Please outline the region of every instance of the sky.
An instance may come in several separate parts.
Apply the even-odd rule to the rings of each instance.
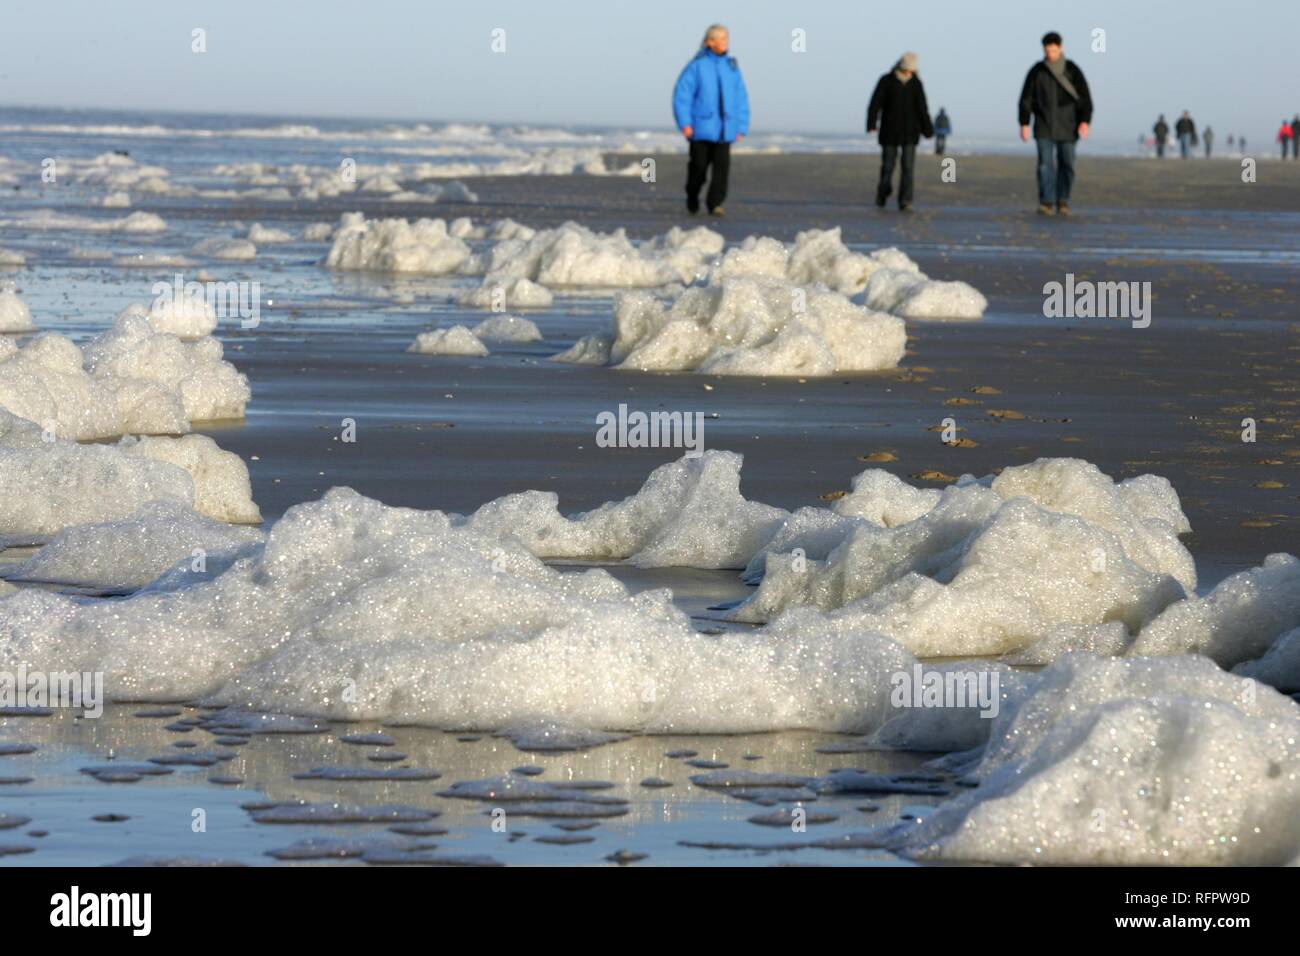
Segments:
[[[1270,142],[1281,118],[1300,112],[1300,4],[1292,0],[1093,0],[1089,2],[917,0],[746,0],[739,2],[584,0],[420,0],[185,0],[61,0],[5,0],[0,7],[0,104],[12,105],[524,123],[542,125],[667,128],[671,85],[712,19],[726,23],[750,91],[755,130],[856,134],[874,81],[906,50],[916,50],[930,105],[949,109],[957,137],[1015,137],[1015,101],[1027,70],[1041,55],[1040,36],[1050,28],[1064,34],[1066,54],[1085,71],[1097,103],[1092,132],[1107,141],[1135,141],[1161,111],[1171,120],[1186,108],[1200,124]],[[207,53],[191,52],[193,29],[205,29]],[[504,52],[492,51],[494,30],[504,30]],[[1105,52],[1094,50],[1094,30],[1104,30]],[[793,50],[795,31],[803,31],[804,51]]]

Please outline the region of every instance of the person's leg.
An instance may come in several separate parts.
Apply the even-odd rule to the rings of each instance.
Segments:
[[[688,171],[686,185],[687,207],[692,212],[698,211],[699,205],[699,193],[704,184],[709,163],[709,144],[701,141],[690,141],[689,150]]]
[[[946,138],[942,135],[936,135],[936,155],[942,156],[944,152]]]
[[[899,209],[910,206],[913,200],[914,178],[914,166],[917,147],[914,143],[901,146],[901,167],[899,197]]]
[[[1068,206],[1075,174],[1075,155],[1076,143],[1070,139],[1056,142],[1056,155],[1057,163],[1055,193],[1055,198],[1058,206]]]
[[[1053,141],[1043,138],[1035,139],[1038,155],[1037,176],[1040,205],[1051,205],[1055,200],[1056,189],[1053,156]]]
[[[712,155],[712,174],[709,188],[706,199],[706,203],[710,212],[722,206],[725,200],[728,187],[730,155],[730,143],[722,142],[713,144]]]
[[[1160,140],[1157,140],[1156,147],[1157,154],[1157,158],[1163,158],[1165,149],[1164,142]]]
[[[883,145],[880,173],[876,199],[879,206],[884,206],[892,191],[892,180],[894,167],[897,160],[898,146]]]

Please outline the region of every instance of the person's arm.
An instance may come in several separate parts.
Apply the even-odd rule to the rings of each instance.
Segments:
[[[1094,107],[1087,81],[1082,71],[1076,65],[1073,83],[1078,94],[1078,101],[1076,107],[1076,116],[1081,124],[1090,125]]]
[[[872,133],[877,129],[879,117],[883,107],[883,92],[884,78],[877,82],[868,106],[866,125],[866,133]]]
[[[1093,112],[1093,103],[1087,82],[1081,69],[1072,63],[1074,75],[1073,82],[1078,98],[1076,105],[1076,118],[1078,122],[1077,132],[1080,138],[1085,138],[1089,135],[1091,119]]]
[[[738,113],[739,118],[738,137],[743,138],[749,134],[750,118],[750,103],[744,79],[739,67],[736,66],[739,96]]]
[[[921,122],[922,135],[926,138],[933,138],[934,134],[934,127],[928,109],[927,99],[922,85],[919,76],[914,76],[913,80],[917,85],[919,115]]]
[[[693,129],[693,104],[698,82],[696,67],[697,61],[693,60],[688,63],[679,76],[673,93],[673,111],[677,128],[689,137]]]
[[[1018,123],[1020,127],[1021,139],[1027,141],[1029,137],[1029,124],[1031,119],[1034,102],[1036,65],[1029,70],[1022,88],[1018,104]]]

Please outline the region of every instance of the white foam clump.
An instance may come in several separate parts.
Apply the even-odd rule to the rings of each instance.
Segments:
[[[247,239],[254,244],[263,243],[267,244],[284,243],[292,241],[293,237],[287,232],[283,230],[265,226],[255,221],[247,230]]]
[[[234,526],[200,515],[177,499],[170,498],[148,502],[128,517],[95,524],[81,524],[65,528],[30,558],[5,569],[7,579],[70,584],[98,588],[138,588],[150,583],[182,559],[193,568],[205,567],[209,556],[241,548],[260,542],[264,535],[254,528]]]
[[[185,419],[191,422],[243,418],[251,393],[246,377],[223,359],[224,349],[219,339],[209,336],[190,342],[154,329],[155,316],[151,312],[148,317],[129,310],[118,317],[113,328],[92,339],[84,349],[86,369],[96,380],[110,384],[117,391],[125,424],[122,432],[156,433],[165,429],[138,427],[134,424],[135,399],[149,397],[151,386],[179,396]],[[200,324],[207,322],[206,311]],[[165,431],[186,431],[182,428]]]
[[[412,190],[401,190],[390,194],[387,200],[391,202],[447,202],[478,203],[478,196],[458,179],[444,184],[433,184],[426,187],[425,193]]]
[[[131,213],[124,217],[103,219],[60,213],[48,209],[22,214],[14,220],[7,220],[2,224],[28,229],[59,231],[146,233],[155,233],[166,230],[166,222],[156,214],[139,211]]]
[[[622,229],[609,233],[598,233],[571,221],[556,228],[537,231],[527,238],[506,238],[494,243],[487,261],[485,285],[502,278],[521,276],[551,287],[656,287],[678,282],[691,282],[705,272],[707,263],[721,251],[725,241],[721,235],[703,227],[686,230],[675,227],[665,234],[635,246]]]
[[[343,214],[333,237],[333,244],[323,264],[332,269],[419,273],[441,275],[456,272],[470,260],[470,249],[462,240],[449,235],[446,222],[441,219],[421,219],[412,224],[404,219],[367,220],[362,212]]]
[[[1261,657],[1239,664],[1233,668],[1233,673],[1245,678],[1257,680],[1290,694],[1300,693],[1300,626],[1281,635]]]
[[[844,295],[851,295],[862,291],[873,273],[883,268],[919,270],[913,261],[894,247],[866,253],[852,252],[842,241],[840,227],[824,230],[808,230],[798,233],[792,248],[771,237],[748,237],[739,245],[727,251],[710,272],[711,281],[718,282],[728,278],[753,277],[783,278],[800,285],[821,284]]]
[[[1138,634],[1130,653],[1141,655],[1167,655],[1193,653],[1208,656],[1225,668],[1262,655],[1285,633],[1300,626],[1300,560],[1291,554],[1268,555],[1262,566],[1236,573],[1223,580],[1208,594],[1202,597],[1194,596],[1170,606]]]
[[[333,234],[335,226],[330,223],[320,222],[309,224],[303,228],[300,237],[303,241],[317,242],[330,240]]]
[[[907,338],[903,321],[854,305],[842,295],[817,287],[798,286],[786,279],[756,276],[721,280],[716,285],[688,288],[669,305],[646,293],[624,293],[615,299],[611,361],[621,368],[737,375],[823,376],[838,372],[875,370],[895,367],[902,358]]]
[[[965,282],[933,280],[917,269],[879,269],[871,275],[864,292],[864,302],[868,308],[889,312],[908,319],[980,319],[987,307],[987,299],[977,290]]]
[[[101,201],[101,206],[105,208],[128,208],[132,205],[129,193],[125,191],[114,191],[105,195]]]
[[[32,320],[30,309],[26,305],[12,288],[0,286],[0,333],[16,333],[33,331],[36,327]]]
[[[472,333],[481,340],[517,343],[528,343],[542,340],[543,336],[535,323],[525,318],[504,314],[493,316],[480,322],[472,328]]]
[[[614,337],[606,334],[596,333],[579,338],[569,349],[549,357],[551,361],[571,364],[592,365],[607,365],[610,360]]]
[[[167,463],[185,471],[194,482],[193,508],[200,514],[228,523],[255,524],[261,522],[263,516],[251,496],[251,482],[246,464],[238,455],[223,450],[208,436],[191,434],[179,437],[161,436],[127,436],[116,445],[126,456]]]
[[[480,286],[461,295],[458,300],[461,304],[481,308],[547,308],[553,304],[554,297],[549,289],[523,276],[488,276]]]
[[[191,248],[194,254],[222,260],[237,261],[248,261],[256,258],[257,250],[255,244],[247,239],[219,237],[209,237],[198,242]]]
[[[88,603],[29,588],[0,602],[0,665],[102,671],[111,699],[170,700],[203,697],[221,703],[316,716],[417,722],[446,727],[498,728],[549,723],[590,729],[723,733],[792,728],[869,732],[889,713],[887,674],[913,662],[897,645],[867,635],[850,635],[830,641],[776,640],[755,634],[710,636],[697,633],[664,589],[633,595],[603,570],[566,573],[549,568],[517,546],[458,528],[442,513],[389,508],[346,489],[333,489],[320,501],[295,506],[271,529],[264,544],[211,579],[179,587],[174,577],[124,600]]]
[[[26,257],[23,253],[8,249],[0,248],[0,267],[16,267],[26,265]]]
[[[788,514],[780,509],[744,499],[739,490],[742,456],[733,452],[707,451],[697,458],[685,457],[654,469],[636,494],[571,517],[560,515],[556,493],[531,491],[508,495],[483,505],[464,521],[467,528],[486,537],[516,540],[538,557],[595,560],[627,559],[640,567],[685,566],[704,568],[739,568]]]
[[[456,325],[448,328],[419,333],[407,351],[421,354],[455,356],[482,357],[490,355],[490,351],[473,332],[463,325]]]
[[[172,296],[158,297],[148,307],[136,302],[128,306],[118,314],[145,317],[154,331],[189,339],[200,338],[209,334],[216,328],[218,321],[216,310],[202,295],[183,295],[179,297]]]
[[[980,481],[967,477],[938,494],[919,496],[896,479],[861,481],[840,515],[819,525],[799,512],[792,518],[797,530],[812,528],[808,537],[777,531],[762,560],[763,579],[758,591],[732,613],[739,621],[771,621],[773,630],[787,634],[824,619],[836,630],[869,629],[893,638],[920,656],[996,655],[1028,648],[1060,625],[1095,626],[1119,620],[1133,634],[1195,587],[1195,564],[1177,536],[1189,528],[1172,489],[1165,480],[1149,475],[1117,484],[1089,463],[1074,459],[1041,459]],[[892,526],[873,522],[876,515],[891,515],[902,522]],[[872,493],[899,500],[896,506],[871,500]]]
[[[260,514],[252,499],[247,468],[238,456],[222,450],[207,436],[189,435],[179,438],[125,439],[117,445],[95,444],[83,445],[53,437],[33,423],[0,409],[0,533],[47,536],[69,526],[109,521],[127,517],[151,501],[170,499],[221,521],[260,522]]]
[[[1300,851],[1300,707],[1267,687],[1247,695],[1242,679],[1225,673],[1204,657],[1108,659],[1072,654],[1039,674],[1027,696],[1009,701],[996,718],[989,741],[972,772],[980,785],[930,812],[921,825],[897,828],[890,843],[916,858],[1004,863],[1140,865],[1266,865],[1287,863]]]
[[[153,316],[139,307],[123,311],[113,328],[90,340],[83,349],[59,333],[41,333],[22,347],[0,352],[0,407],[37,424],[60,437],[89,440],[131,433],[178,434],[188,431],[192,421],[241,418],[251,393],[246,378],[222,358],[222,344],[210,336],[191,342],[153,330]]]

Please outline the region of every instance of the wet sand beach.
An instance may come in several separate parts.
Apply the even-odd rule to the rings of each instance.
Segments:
[[[804,229],[838,227],[854,250],[899,245],[931,276],[971,282],[990,302],[982,321],[907,321],[907,356],[895,371],[801,379],[650,373],[552,363],[549,356],[610,324],[610,297],[559,289],[553,307],[529,312],[545,341],[494,345],[490,358],[450,358],[405,352],[417,332],[487,315],[454,303],[455,283],[407,276],[330,273],[320,267],[321,246],[290,244],[258,263],[224,265],[228,275],[260,278],[269,296],[258,328],[218,327],[228,360],[249,377],[252,393],[245,420],[195,426],[246,462],[267,528],[291,507],[343,484],[389,505],[467,513],[494,497],[530,489],[557,492],[566,515],[635,493],[653,467],[680,457],[680,449],[598,449],[595,416],[619,406],[704,413],[704,447],[744,453],[744,497],[789,509],[832,502],[864,468],[881,467],[926,488],[1045,457],[1083,457],[1117,480],[1150,472],[1170,479],[1194,530],[1182,539],[1197,560],[1201,590],[1277,551],[1295,551],[1300,518],[1300,164],[1260,161],[1257,183],[1242,184],[1238,159],[1183,163],[1081,156],[1073,219],[1043,219],[1034,214],[1031,156],[956,156],[957,182],[941,183],[937,157],[919,157],[916,211],[906,216],[868,204],[877,155],[736,155],[726,219],[688,218],[681,204],[682,155],[656,155],[656,183],[633,176],[467,176],[479,202],[402,203],[354,195],[303,202],[150,200],[148,210],[197,233],[258,221],[292,229],[359,210],[370,216],[509,218],[540,228],[570,220],[644,240],[676,226],[708,225],[733,242],[758,234],[790,242]],[[165,716],[138,717],[157,705],[113,704],[104,718],[0,716],[0,737],[38,749],[0,758],[0,813],[33,818],[0,841],[31,850],[0,857],[0,864],[108,863],[134,856],[277,862],[267,854],[308,836],[355,840],[324,855],[345,862],[600,864],[621,849],[649,854],[646,863],[899,863],[880,849],[819,846],[885,820],[910,819],[961,787],[949,774],[908,780],[931,755],[855,751],[847,735],[805,732],[632,738],[587,750],[536,754],[481,731],[333,724],[306,734],[213,734],[195,724],[206,711],[188,702]],[[46,326],[80,336],[99,328],[157,277],[55,256],[30,264],[22,292]],[[892,776],[896,793],[844,794],[808,801],[807,810],[832,816],[803,835],[753,818],[784,806],[740,800],[688,782],[711,765],[822,778],[843,767]],[[492,831],[489,803],[439,795],[454,783],[507,773],[525,765],[544,782],[605,781],[619,813],[532,818],[504,833]],[[1154,306],[1149,328],[1118,319],[1044,317],[1042,285],[1065,278],[1151,282]],[[716,607],[750,593],[733,570],[610,568],[635,591],[669,586],[700,630],[722,629]],[[409,820],[343,824],[258,822],[264,804],[295,800],[405,806]],[[127,764],[191,750],[209,755],[163,777],[111,784],[80,771],[111,759]],[[316,766],[377,768],[393,764],[440,773],[436,781],[298,779]],[[359,747],[340,742],[341,734],[384,732],[392,744]],[[950,417],[966,442],[945,446],[937,429]],[[209,808],[209,833],[191,834],[191,809]],[[1257,422],[1257,441],[1241,441],[1243,418]],[[345,418],[356,422],[356,442],[339,440]],[[653,776],[670,779],[672,788],[642,787]],[[610,168],[642,158],[611,153]]]
[[[1168,477],[1183,496],[1205,584],[1294,545],[1300,506],[1300,385],[1294,377],[1300,341],[1300,165],[1263,162],[1258,184],[1241,184],[1234,160],[1191,162],[1083,158],[1074,219],[1048,221],[1032,213],[1032,161],[1026,157],[958,157],[959,183],[939,184],[936,156],[922,157],[915,214],[907,216],[863,204],[864,176],[874,173],[877,157],[737,155],[726,219],[691,219],[677,206],[682,157],[658,156],[658,182],[577,177],[485,178],[471,181],[480,203],[447,211],[552,225],[569,219],[601,228],[624,224],[634,239],[701,222],[736,241],[754,233],[791,241],[801,229],[840,226],[849,244],[901,246],[930,274],[971,282],[988,295],[990,308],[979,323],[909,321],[908,355],[897,372],[800,380],[641,373],[556,365],[545,357],[607,323],[607,308],[576,302],[578,313],[544,317],[547,342],[498,351],[505,359],[465,365],[398,353],[430,316],[387,318],[381,327],[319,327],[310,317],[271,312],[268,329],[229,336],[256,395],[245,426],[219,432],[222,443],[251,461],[255,497],[268,517],[339,482],[390,503],[468,512],[487,499],[529,488],[558,491],[564,511],[581,511],[635,490],[653,465],[675,458],[674,451],[594,448],[595,415],[616,405],[704,411],[707,446],[744,452],[746,496],[787,508],[819,503],[820,496],[844,490],[871,453],[896,456],[881,465],[905,477],[924,472],[981,474],[1044,456],[1084,457],[1118,479],[1150,470]],[[1112,319],[1047,319],[1041,286],[1068,274],[1103,281],[1150,281],[1155,305],[1149,329]],[[948,447],[931,428],[951,416],[974,447]],[[364,442],[340,448],[337,421],[347,414],[363,422]],[[332,383],[328,393],[305,395],[292,384],[305,378]],[[1256,443],[1241,442],[1243,418],[1258,422]],[[456,320],[456,306],[435,307],[434,320]]]

